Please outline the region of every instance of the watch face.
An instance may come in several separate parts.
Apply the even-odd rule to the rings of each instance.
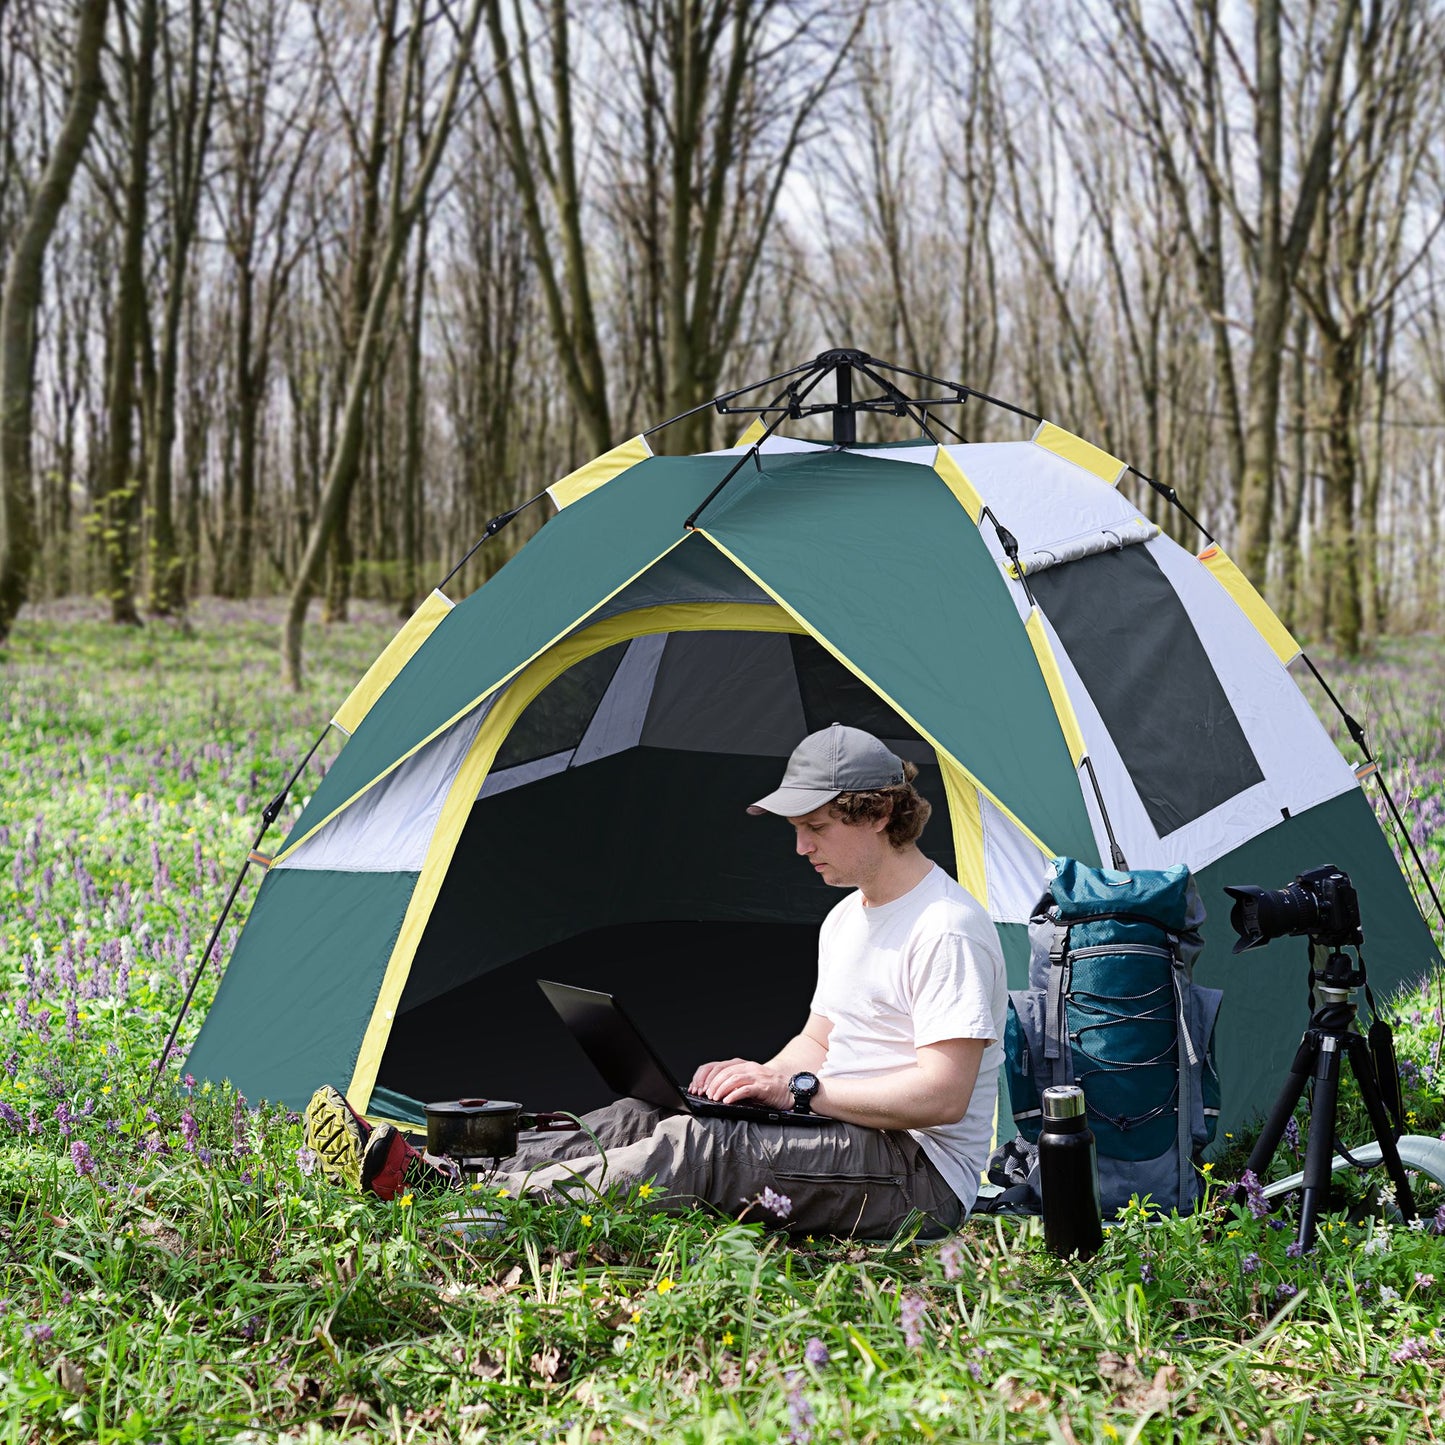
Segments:
[[[790,1081],[790,1089],[795,1093],[805,1093],[810,1095],[818,1090],[819,1082],[815,1074],[808,1072],[798,1072]]]

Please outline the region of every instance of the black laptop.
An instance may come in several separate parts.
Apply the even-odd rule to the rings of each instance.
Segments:
[[[606,1083],[620,1096],[634,1097],[668,1110],[699,1116],[749,1120],[759,1122],[806,1125],[833,1122],[818,1115],[751,1104],[725,1104],[685,1091],[611,994],[538,979],[538,985]]]

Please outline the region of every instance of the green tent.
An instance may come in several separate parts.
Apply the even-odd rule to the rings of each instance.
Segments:
[[[1225,1128],[1268,1107],[1307,1021],[1305,944],[1293,939],[1236,959],[1223,884],[1281,885],[1321,862],[1346,868],[1358,886],[1376,992],[1428,972],[1440,959],[1365,795],[1288,672],[1299,647],[1217,546],[1195,555],[1160,533],[1117,488],[1123,464],[1047,422],[1019,441],[856,448],[749,434],[734,450],[690,457],[654,456],[638,437],[549,489],[559,512],[488,583],[456,605],[433,593],[334,718],[350,736],[272,861],[187,1066],[196,1076],[229,1077],[249,1096],[301,1105],[317,1085],[332,1081],[371,1116],[420,1121],[422,1100],[486,1094],[549,1109],[602,1103],[602,1086],[534,987],[541,976],[617,992],[680,1076],[702,1057],[771,1054],[805,1016],[814,976],[816,926],[837,896],[792,857],[789,828],[745,815],[744,804],[774,786],[797,739],[836,720],[868,728],[917,763],[936,812],[922,844],[990,909],[1017,988],[1027,973],[1026,922],[1056,853],[1108,865],[1116,844],[1132,867],[1192,866],[1210,916],[1198,979],[1226,991],[1219,1035]]]

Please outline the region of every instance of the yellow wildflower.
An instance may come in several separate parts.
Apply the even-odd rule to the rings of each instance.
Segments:
[[[655,1191],[653,1186],[649,1183],[644,1183],[638,1187],[638,1197],[644,1201],[650,1199]]]
[[[664,1278],[659,1281],[656,1287],[659,1294],[664,1294],[674,1288],[674,1282],[670,1276]]]
[[[399,1203],[402,1208],[409,1207],[413,1204],[414,1196],[410,1191],[401,1196]]]
[[[593,1224],[593,1217],[589,1214],[584,1213],[579,1220],[584,1228],[590,1228]]]
[[[642,1316],[640,1310],[633,1310],[630,1316],[630,1323],[635,1325],[640,1322]]]
[[[725,1331],[721,1337],[721,1342],[724,1347],[729,1347],[733,1345],[734,1341],[734,1335],[729,1331]]]
[[[511,1197],[510,1191],[505,1188],[499,1188],[496,1192],[496,1197],[501,1198],[507,1198]]]

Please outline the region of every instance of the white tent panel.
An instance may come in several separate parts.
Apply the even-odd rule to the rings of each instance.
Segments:
[[[365,872],[396,872],[420,870],[452,781],[498,693],[494,694],[409,758],[275,866],[279,868]]]
[[[1113,486],[1028,441],[955,445],[946,448],[1000,524],[1015,535],[1022,553],[1064,548],[1076,539],[1108,532],[1130,532],[1147,523],[1134,505]],[[979,531],[1001,565],[1007,562],[992,525],[985,519]]]
[[[998,809],[980,793],[979,798],[990,916],[998,923],[1026,923],[1045,889],[1047,860],[1035,845]]]

